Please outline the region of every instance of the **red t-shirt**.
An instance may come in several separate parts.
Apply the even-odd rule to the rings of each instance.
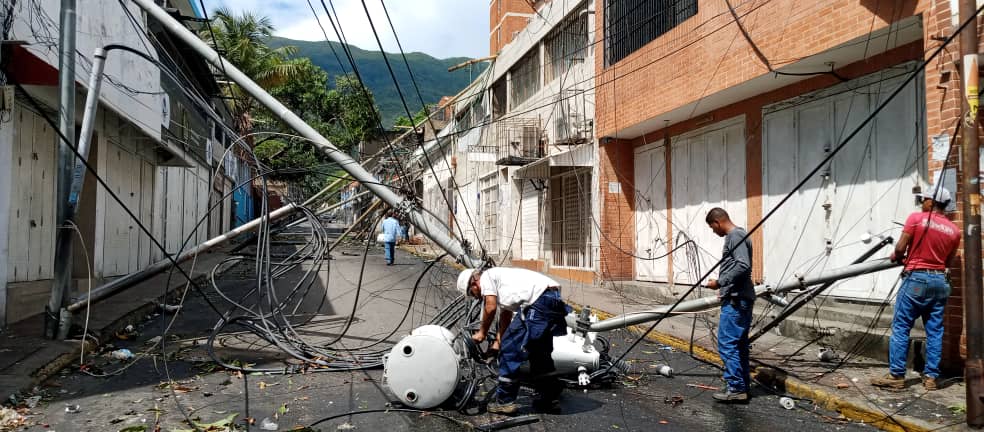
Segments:
[[[961,233],[958,227],[941,214],[924,212],[917,212],[911,214],[906,220],[903,232],[911,235],[908,257],[904,270],[923,269],[944,270],[946,266],[946,261],[949,256],[959,245]]]

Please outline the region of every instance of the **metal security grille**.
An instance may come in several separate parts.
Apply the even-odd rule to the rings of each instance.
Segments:
[[[697,0],[606,0],[605,9],[606,66],[614,64],[689,18],[697,14]]]
[[[592,261],[590,243],[590,226],[591,178],[588,170],[577,170],[566,174],[552,178],[550,187],[551,201],[551,238],[553,265],[563,267],[590,267]]]
[[[584,61],[585,53],[588,43],[587,14],[582,13],[582,6],[574,7],[574,12],[563,20],[545,39],[545,61],[544,82],[548,83],[561,76],[573,65]]]
[[[482,239],[485,247],[488,254],[495,255],[499,252],[498,235],[499,190],[496,173],[480,179],[481,208],[482,230]]]
[[[540,66],[539,49],[533,49],[518,61],[516,66],[510,72],[510,79],[511,87],[509,109],[514,109],[534,95],[540,88]]]

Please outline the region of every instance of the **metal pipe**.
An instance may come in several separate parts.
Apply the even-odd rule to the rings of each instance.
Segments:
[[[813,277],[798,276],[777,286],[761,285],[755,287],[756,296],[761,296],[784,292],[808,286],[817,285],[892,268],[900,265],[885,259],[873,261],[825,271]],[[720,299],[716,296],[711,296],[681,302],[670,311],[671,305],[663,306],[652,310],[625,314],[591,324],[587,330],[593,332],[609,331],[633,325],[657,320],[667,315],[700,311],[712,308],[720,305]],[[573,328],[578,328],[576,318],[572,316],[567,316],[567,324]]]
[[[967,115],[964,126],[961,164],[963,176],[962,193],[962,206],[964,252],[963,269],[963,302],[967,357],[965,363],[966,401],[966,421],[969,426],[977,428],[984,426],[984,403],[980,400],[984,392],[984,288],[982,284],[982,256],[979,171],[978,104],[978,48],[979,40],[977,20],[977,3],[973,0],[960,0],[959,13],[960,22],[973,21],[972,25],[966,26],[960,34],[960,49],[963,61],[963,106]]]
[[[798,298],[790,305],[783,308],[777,316],[757,330],[756,333],[749,338],[749,342],[753,342],[801,308],[807,304],[814,298],[833,285],[837,281],[830,281],[812,289]],[[859,264],[867,260],[885,246],[894,242],[893,237],[887,237],[873,246],[853,262],[851,264]]]
[[[71,219],[71,212],[69,202],[74,155],[73,151],[75,132],[75,76],[76,42],[76,0],[61,0],[59,31],[59,126],[60,136],[56,138],[58,151],[56,178],[56,240],[53,267],[54,274],[51,287],[49,301],[46,307],[44,331],[46,337],[52,339],[68,333],[70,323],[62,315],[62,307],[70,290],[72,263],[71,243],[75,233],[67,228]]]
[[[89,303],[95,302],[115,294],[130,286],[148,279],[153,276],[166,270],[173,265],[171,260],[165,259],[154,263],[144,269],[103,285],[95,289],[87,296],[83,297],[66,307],[69,312],[76,312],[84,307]],[[298,209],[297,205],[292,203],[259,218],[255,219],[228,232],[213,238],[193,248],[186,251],[173,259],[179,263],[189,259],[229,240],[241,234],[255,230],[262,224],[276,220]]]
[[[224,71],[230,80],[238,84],[243,90],[285,123],[326,152],[327,156],[337,163],[357,181],[361,182],[385,203],[408,215],[411,223],[443,249],[467,266],[474,267],[481,263],[478,259],[471,257],[460,242],[446,234],[438,227],[432,227],[421,212],[414,208],[412,202],[404,199],[382,184],[371,174],[349,156],[332,145],[329,141],[254,82],[245,74],[224,59],[197,36],[168,14],[151,0],[132,0],[149,15],[160,22],[165,29],[203,56],[205,60],[219,69]]]

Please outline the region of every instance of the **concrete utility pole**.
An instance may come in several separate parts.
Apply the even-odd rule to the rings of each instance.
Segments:
[[[74,161],[74,154],[70,147],[75,147],[75,65],[76,43],[76,0],[61,0],[59,32],[59,127],[60,135],[66,137],[67,141],[56,138],[58,151],[56,175],[56,241],[53,267],[54,271],[49,301],[46,310],[44,331],[47,338],[55,339],[59,333],[67,334],[69,322],[61,317],[63,304],[67,298],[70,290],[72,266],[71,242],[75,233],[67,227],[66,221],[71,219],[72,207],[69,203]]]
[[[960,50],[962,55],[964,100],[963,105],[966,115],[966,123],[964,127],[961,163],[963,170],[962,198],[963,204],[962,213],[964,229],[963,298],[964,322],[966,334],[967,354],[965,366],[966,398],[966,421],[969,426],[977,428],[984,426],[984,402],[980,399],[984,392],[984,319],[984,302],[982,298],[982,257],[979,172],[979,145],[977,121],[978,107],[978,85],[979,77],[977,56],[979,40],[975,0],[961,0],[959,4],[959,22],[965,22],[973,18],[975,22],[965,28],[960,36]]]
[[[209,63],[225,72],[229,79],[239,85],[243,90],[302,136],[308,139],[331,159],[350,174],[353,179],[360,182],[383,202],[408,215],[411,223],[452,256],[468,267],[478,267],[482,261],[471,256],[463,244],[442,231],[442,227],[436,224],[412,204],[383,184],[357,162],[331,144],[328,140],[253,81],[244,73],[224,59],[196,35],[172,17],[152,0],[133,0],[133,2],[147,13],[148,18],[155,19],[169,32],[184,42],[203,57]]]

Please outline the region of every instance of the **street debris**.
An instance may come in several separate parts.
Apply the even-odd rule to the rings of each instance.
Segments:
[[[837,389],[846,389],[850,387],[850,384],[842,382],[840,382],[835,385]]]
[[[234,422],[235,419],[238,415],[238,413],[234,413],[218,421],[211,423],[200,423],[193,420],[191,422],[194,429],[186,429],[174,430],[174,432],[193,432],[197,431],[214,432],[231,432],[236,430],[236,426]]]
[[[170,313],[174,313],[178,311],[182,308],[182,305],[178,305],[160,304],[160,308],[164,311]]]
[[[76,404],[72,405],[66,405],[65,410],[66,413],[73,413],[71,414],[79,413],[81,412],[81,408],[79,404]]]
[[[698,384],[688,383],[687,386],[690,387],[702,389],[707,390],[719,391],[720,389],[721,388],[717,387],[701,384]]]
[[[685,397],[677,395],[679,396],[674,396],[670,397],[668,396],[664,398],[664,403],[667,404],[671,405],[671,407],[675,408],[684,402],[684,398]]]
[[[261,430],[275,431],[279,428],[278,424],[268,417],[261,419],[259,426]]]
[[[5,407],[0,407],[0,429],[13,429],[25,425],[26,417],[16,410]]]
[[[346,422],[337,426],[336,430],[350,430],[355,429],[355,426],[347,422]]]
[[[836,360],[838,356],[834,350],[826,348],[821,348],[818,354],[818,359],[822,362],[831,362]]]
[[[38,395],[39,396],[33,396],[26,399],[25,398],[24,404],[27,408],[32,409],[36,407],[42,398],[42,397]]]
[[[128,349],[118,349],[110,353],[110,357],[119,360],[123,360],[123,361],[132,359],[135,355]]]
[[[784,408],[788,410],[791,410],[795,408],[795,401],[792,399],[788,397],[781,397],[779,400],[780,405]]]
[[[670,366],[663,364],[659,364],[650,366],[655,368],[657,373],[666,377],[672,378],[673,374],[673,370]]]

